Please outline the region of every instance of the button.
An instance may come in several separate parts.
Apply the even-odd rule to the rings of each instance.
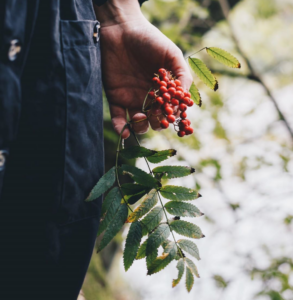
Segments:
[[[8,59],[11,61],[13,61],[17,59],[19,53],[21,52],[21,48],[19,40],[15,39],[13,40],[11,40],[10,45],[8,52]]]
[[[100,37],[100,24],[98,23],[96,23],[94,27],[94,31],[93,36],[94,42],[98,43],[97,42],[99,41]]]

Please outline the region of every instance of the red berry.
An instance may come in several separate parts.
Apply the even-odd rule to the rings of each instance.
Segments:
[[[167,115],[172,115],[173,113],[173,109],[170,107],[166,107],[164,110]]]
[[[168,122],[170,123],[174,123],[176,119],[174,115],[169,115],[166,117]]]
[[[148,94],[150,98],[154,99],[155,98],[155,94],[154,91],[150,91]]]
[[[169,80],[168,76],[164,76],[163,79],[164,81],[168,83],[169,81]]]
[[[186,121],[188,125],[189,127],[191,123],[189,119],[186,119]]]
[[[187,113],[185,112],[181,112],[180,116],[182,119],[186,119],[187,115]]]
[[[163,94],[167,92],[168,91],[167,88],[168,87],[162,86],[159,88],[160,93]]]
[[[167,83],[164,81],[160,81],[160,85],[163,86],[167,87]]]
[[[179,126],[183,125],[181,126],[186,127],[190,124],[188,124],[188,120],[186,118],[185,120],[182,120],[179,122]]]
[[[167,101],[166,103],[164,103],[163,107],[164,109],[171,106],[170,105]]]
[[[160,68],[158,71],[158,73],[160,77],[164,77],[167,73],[167,72],[164,68]]]
[[[185,104],[181,103],[179,106],[179,108],[182,112],[186,111],[187,107]]]
[[[161,105],[165,104],[164,103],[164,101],[162,97],[157,97],[156,100],[157,103]]]
[[[168,85],[168,88],[172,87],[176,88],[176,85],[174,81],[172,79],[170,82],[169,80],[167,87]]]
[[[166,120],[162,120],[160,123],[161,128],[165,128],[164,129],[169,127],[169,122]]]
[[[168,87],[168,93],[173,97],[174,97],[176,90],[174,87],[170,87],[169,89]]]
[[[176,99],[181,100],[183,98],[184,94],[180,91],[176,91],[174,96]]]
[[[177,133],[179,137],[183,137],[185,135],[185,131],[180,131]]]
[[[155,84],[160,84],[160,79],[157,77],[153,77],[152,82]]]
[[[173,82],[177,85],[175,86],[181,86],[181,81],[177,79]]]
[[[194,104],[194,102],[190,99],[189,103],[187,105],[188,107],[192,107]]]
[[[171,100],[171,104],[175,106],[179,105],[179,101],[177,99],[173,98]]]
[[[193,132],[193,128],[191,127],[186,127],[184,131],[185,131],[186,135],[192,134]]]
[[[165,102],[169,102],[171,98],[171,95],[168,93],[164,93],[162,96],[162,97]]]
[[[186,92],[185,91],[184,96],[190,98],[191,96],[192,95],[188,92]]]
[[[184,95],[184,90],[181,86],[177,86],[176,89],[177,91],[181,91]]]
[[[190,100],[190,98],[186,97],[185,96],[182,100],[183,103],[187,105],[189,104]]]

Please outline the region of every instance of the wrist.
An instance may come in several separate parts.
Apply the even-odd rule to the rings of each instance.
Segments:
[[[120,24],[131,21],[136,20],[143,17],[138,0],[109,0],[101,6],[94,5],[94,7],[97,19],[101,24],[104,27]]]

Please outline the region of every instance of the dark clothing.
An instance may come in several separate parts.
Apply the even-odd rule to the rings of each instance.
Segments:
[[[99,24],[95,17],[91,0],[2,0],[0,6],[0,37],[1,41],[0,60],[0,299],[76,300],[83,281],[92,254],[100,218],[101,198],[89,203],[84,200],[103,173],[103,119],[100,51],[98,37]]]

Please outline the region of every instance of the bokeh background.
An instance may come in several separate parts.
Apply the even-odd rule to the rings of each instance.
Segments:
[[[212,60],[204,51],[197,54],[213,71],[219,82],[219,91],[212,92],[195,78],[196,83],[201,93],[203,104],[201,108],[193,106],[188,112],[195,130],[193,135],[180,140],[170,128],[163,133],[150,132],[140,137],[142,144],[148,148],[160,150],[171,148],[179,150],[177,156],[170,159],[168,164],[192,166],[196,169],[195,175],[179,180],[172,180],[172,183],[198,189],[203,196],[194,203],[206,214],[202,217],[188,220],[200,226],[206,237],[195,241],[199,248],[201,260],[196,263],[202,278],[195,280],[195,284],[189,295],[185,289],[184,279],[175,289],[171,288],[171,281],[177,276],[176,261],[172,262],[166,269],[152,276],[146,276],[145,261],[136,261],[126,274],[122,262],[123,241],[126,232],[122,230],[108,247],[99,254],[94,253],[82,290],[85,300],[179,300],[183,299],[216,300],[268,300],[293,300],[293,132],[293,0],[150,0],[141,7],[146,17],[180,47],[186,56],[204,47],[219,47],[227,50],[239,59],[242,66],[241,70],[229,69]],[[108,109],[105,101],[105,140],[106,168],[113,167],[117,137],[112,129]],[[147,169],[142,160],[131,162],[143,169]]]

